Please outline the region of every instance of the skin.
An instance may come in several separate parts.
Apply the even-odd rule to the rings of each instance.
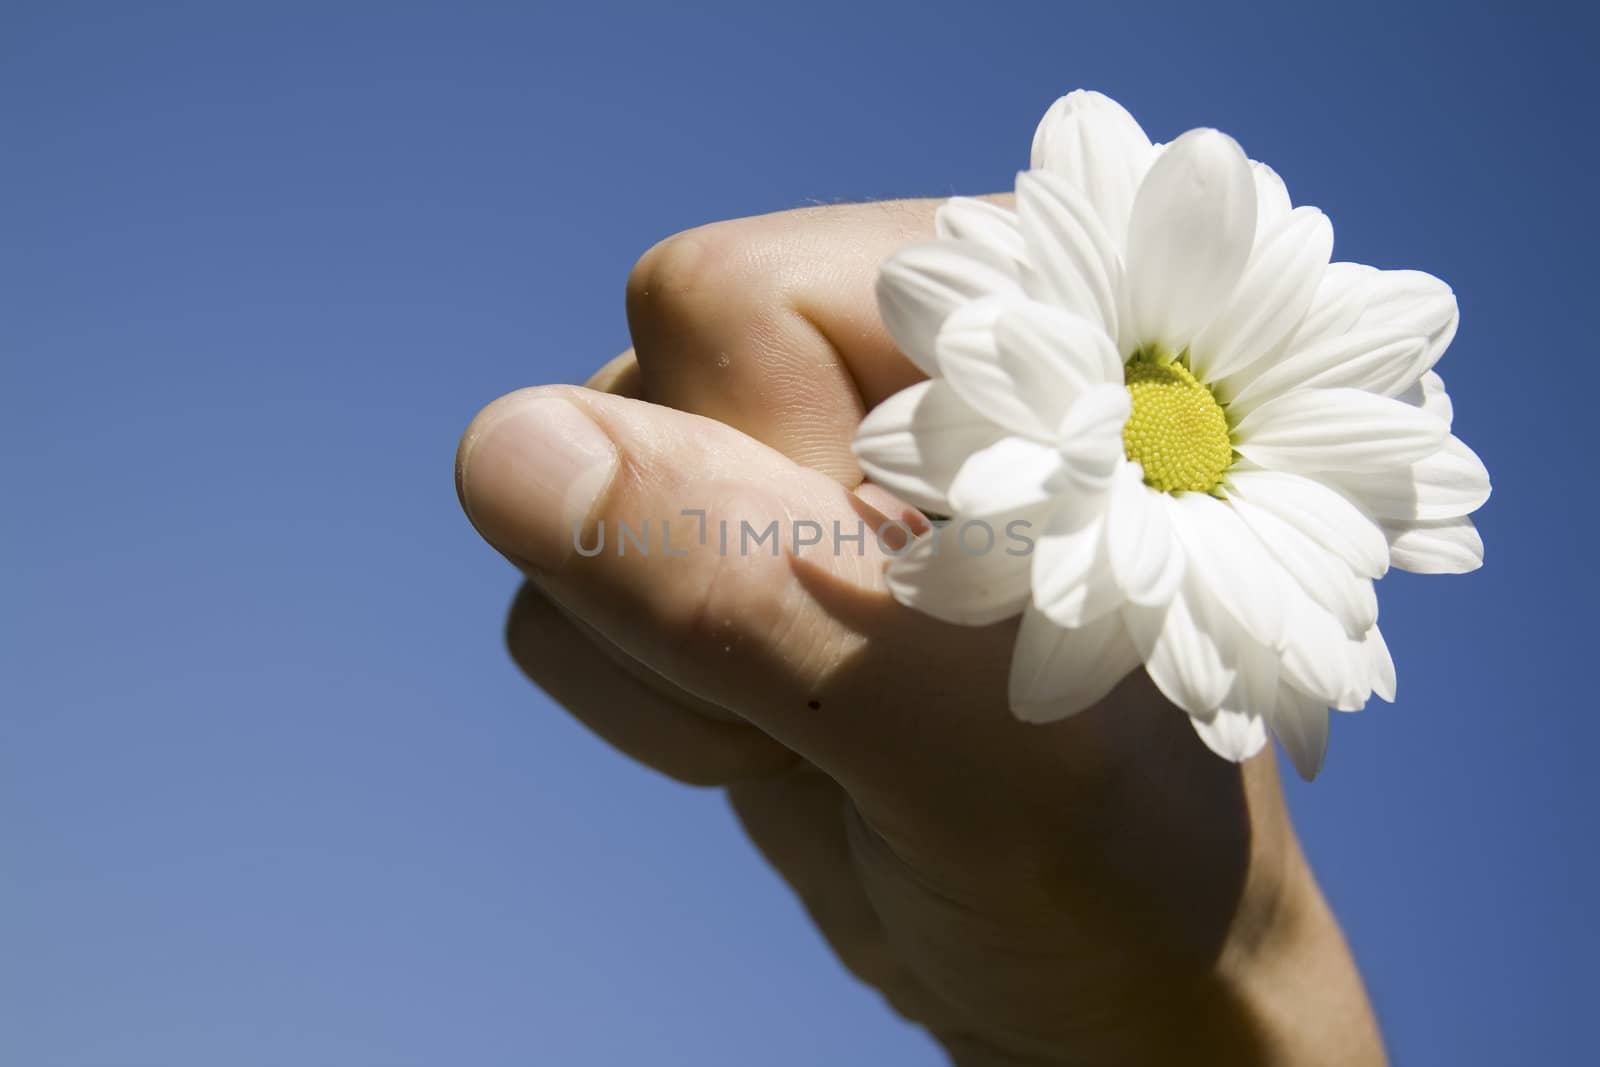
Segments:
[[[641,763],[689,784],[723,788],[753,842],[792,888],[844,965],[904,1017],[928,1028],[961,1067],[1062,1064],[1384,1064],[1381,1040],[1357,970],[1288,822],[1271,751],[1237,767],[1212,755],[1139,671],[1094,708],[1045,726],[1016,722],[1005,703],[1014,621],[976,629],[946,625],[897,606],[884,588],[883,554],[869,534],[863,547],[724,555],[696,544],[699,520],[678,512],[703,507],[714,521],[811,519],[850,532],[894,518],[920,529],[919,513],[863,480],[849,446],[863,412],[920,377],[881,328],[872,291],[877,265],[902,243],[931,235],[935,201],[904,201],[799,210],[696,228],[651,248],[629,277],[626,310],[634,346],[581,387],[542,386],[504,396],[476,416],[457,453],[457,489],[474,526],[527,576],[506,624],[510,653],[529,677],[602,738]],[[685,556],[614,554],[616,521],[672,521],[671,545]],[[615,467],[583,478],[555,457],[582,425],[598,427]],[[592,546],[600,519],[613,533],[606,551],[591,559],[570,550],[573,521]]]

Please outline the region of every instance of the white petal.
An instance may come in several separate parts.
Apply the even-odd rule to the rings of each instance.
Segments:
[[[1292,210],[1290,197],[1284,181],[1269,165],[1251,159],[1250,164],[1255,187],[1257,208],[1257,240],[1259,245],[1263,235],[1272,231]]]
[[[1288,636],[1280,666],[1283,679],[1326,704],[1334,703],[1350,685],[1342,644],[1346,636],[1332,616],[1316,608],[1306,597],[1296,596],[1288,603]]]
[[[988,248],[1006,258],[1020,263],[1027,261],[1028,255],[1016,212],[986,200],[970,197],[952,197],[939,207],[935,215],[935,232],[941,238],[969,241]]]
[[[1032,582],[1034,605],[1056,624],[1067,627],[1080,627],[1119,607],[1123,599],[1111,576],[1105,555],[1103,493],[1093,497],[1071,498],[1060,502],[1037,537],[1033,557]]]
[[[1258,715],[1248,712],[1219,709],[1209,721],[1191,715],[1190,721],[1195,731],[1208,747],[1218,755],[1233,762],[1242,762],[1257,754],[1266,744],[1266,729],[1263,719]]]
[[[1244,499],[1288,523],[1335,555],[1361,577],[1380,578],[1389,567],[1389,552],[1383,534],[1371,520],[1339,493],[1313,480],[1289,473],[1269,471],[1234,471],[1227,477],[1230,494]]]
[[[1032,521],[1040,516],[1036,511],[1026,509],[943,524],[918,538],[906,552],[890,562],[885,573],[888,587],[899,603],[953,624],[982,626],[1015,616],[1027,606],[1031,595],[1031,554],[1004,539],[1006,524],[1018,518]],[[987,523],[988,537],[982,530],[963,532],[962,521]]]
[[[868,412],[860,425],[853,445],[856,458],[870,480],[919,508],[944,515],[953,511],[947,495],[951,484],[967,458],[1002,439],[1004,431],[963,402],[947,382],[928,380],[896,393]]]
[[[1229,503],[1304,592],[1337,618],[1351,637],[1361,637],[1375,624],[1379,609],[1372,580],[1359,577],[1342,561],[1295,527],[1242,497],[1236,496]]]
[[[1138,464],[1128,463],[1118,469],[1108,498],[1106,540],[1112,575],[1125,596],[1136,604],[1159,607],[1171,600],[1182,578],[1185,562],[1184,554],[1173,533],[1172,522],[1163,496],[1142,483],[1143,473]]]
[[[1357,710],[1364,705],[1373,688],[1371,654],[1362,639],[1351,639],[1335,619],[1296,589],[1293,594],[1285,598],[1285,640],[1280,664],[1283,678],[1302,692],[1320,699],[1325,704],[1343,710]]]
[[[1394,396],[1417,379],[1428,346],[1425,337],[1395,332],[1393,327],[1361,330],[1327,338],[1294,350],[1233,394],[1229,411],[1236,415],[1246,414],[1263,403],[1294,390],[1314,388],[1356,388],[1382,396]]]
[[[1490,495],[1491,485],[1488,473],[1478,456],[1459,438],[1449,436],[1442,447],[1432,455],[1411,464],[1363,474],[1327,474],[1320,479],[1343,492],[1367,513],[1380,520],[1448,519],[1468,514],[1480,508]]]
[[[1300,776],[1307,781],[1313,780],[1322,767],[1326,753],[1329,730],[1329,711],[1325,703],[1318,699],[1301,693],[1289,686],[1281,685],[1269,717],[1273,731]]]
[[[1384,523],[1382,528],[1389,539],[1391,556],[1394,566],[1414,573],[1431,574],[1452,574],[1467,573],[1482,567],[1484,550],[1481,538],[1471,520],[1462,516],[1450,519],[1409,521],[1397,520]]]
[[[1107,487],[1115,473],[1124,463],[1123,429],[1131,410],[1131,396],[1124,386],[1107,384],[1093,387],[1074,402],[1058,429],[1058,447],[1064,463],[1065,474],[1081,489],[1099,490]]]
[[[969,406],[1010,431],[1039,440],[1049,439],[1070,397],[1064,394],[1064,385],[1049,379],[1050,365],[1042,360],[1031,363],[1002,363],[997,327],[1005,302],[991,297],[964,304],[948,317],[935,343],[941,375]],[[1036,378],[1025,392],[1013,374],[1015,368]]]
[[[1453,424],[1453,406],[1442,378],[1437,372],[1431,370],[1424,373],[1419,380],[1404,392],[1398,395],[1397,399],[1421,408],[1441,421],[1448,427]]]
[[[1105,224],[1107,234],[1120,248],[1135,194],[1151,162],[1153,150],[1147,136],[1130,114],[1113,100],[1096,92],[1077,90],[1057,100],[1048,110],[1034,132],[1030,168],[1050,170],[1066,178],[1085,195]]]
[[[1280,654],[1277,650],[1251,640],[1230,620],[1224,622],[1233,626],[1234,637],[1231,644],[1235,651],[1235,680],[1232,688],[1224,700],[1222,707],[1265,716],[1275,702],[1280,680]]]
[[[1378,273],[1375,268],[1355,263],[1334,262],[1327,265],[1306,314],[1293,332],[1263,358],[1213,385],[1220,399],[1230,402],[1257,377],[1278,364],[1288,355],[1329,338],[1344,335],[1352,329],[1366,307],[1366,287],[1368,278]]]
[[[1169,498],[1174,530],[1186,559],[1186,585],[1198,585],[1210,594],[1211,600],[1241,625],[1252,638],[1268,646],[1277,646],[1283,632],[1282,600],[1284,580],[1279,567],[1229,503],[1201,493],[1186,493]]]
[[[1044,501],[1054,494],[1063,464],[1061,455],[1053,446],[1015,436],[1008,436],[971,455],[962,465],[949,487],[948,497],[953,513],[967,515],[980,515],[1023,507]]]
[[[1070,629],[1059,626],[1042,613],[1031,608],[1024,613],[1012,659],[1009,689],[1011,709],[1022,721],[1048,722],[1069,716],[1098,702],[1139,664],[1139,656],[1118,613],[1112,612],[1084,626]]]
[[[1028,300],[985,299],[966,304],[948,318],[935,345],[943,376],[971,406],[1012,431],[1040,440],[1055,440],[1056,429],[1074,400],[1090,388],[1113,381],[1121,388],[1122,365],[1109,338],[1091,322],[1064,310]]]
[[[1013,262],[978,242],[943,239],[913,243],[899,250],[880,267],[876,288],[879,309],[885,328],[908,359],[930,377],[939,375],[934,342],[949,313],[971,300],[993,295],[1023,295]]]
[[[1191,368],[1202,382],[1224,377],[1256,362],[1280,344],[1302,321],[1316,293],[1333,247],[1333,231],[1328,219],[1316,208],[1302,207],[1285,216],[1269,233],[1260,234],[1245,271],[1225,308],[1194,339],[1191,346]]]
[[[1344,333],[1354,327],[1367,307],[1370,280],[1378,273],[1372,266],[1348,262],[1331,262],[1323,273],[1311,305],[1296,332],[1294,339],[1299,344],[1312,343],[1325,337]]]
[[[1117,335],[1116,293],[1120,271],[1117,252],[1093,204],[1067,178],[1048,170],[1021,172],[1016,181],[1017,209],[1030,263],[1034,268],[1041,295],[1056,305],[1096,323],[1110,338]]]
[[[1129,604],[1122,609],[1122,617],[1155,685],[1169,700],[1194,716],[1211,718],[1234,682],[1234,671],[1224,658],[1213,634],[1201,622],[1191,598],[1191,582],[1186,579],[1165,608],[1152,608]]]
[[[1378,626],[1373,626],[1365,636],[1363,645],[1368,656],[1374,693],[1386,702],[1393,703],[1396,695],[1397,681],[1396,669],[1390,652]]]
[[[1459,320],[1457,301],[1449,286],[1434,276],[1415,270],[1383,270],[1370,277],[1367,286],[1367,305],[1359,321],[1360,328],[1389,327],[1427,337],[1427,346],[1422,369],[1432,368],[1454,337]]]
[[[1440,448],[1449,433],[1442,423],[1411,405],[1354,388],[1304,390],[1276,397],[1250,412],[1234,429],[1234,448],[1258,466],[1299,471],[1372,471],[1423,458]]]
[[[1125,272],[1131,327],[1122,331],[1142,345],[1158,345],[1175,355],[1224,306],[1243,272],[1253,244],[1256,219],[1254,180],[1244,153],[1232,139],[1215,130],[1198,129],[1180,136],[1158,156],[1139,188],[1129,222]]]
[[[1074,396],[1094,386],[1106,384],[1122,385],[1124,381],[1123,362],[1110,336],[1090,320],[1070,312],[1033,301],[1006,304],[996,323],[996,335],[1002,361],[1015,365],[1038,363],[1045,366],[1066,385],[1069,395]]]

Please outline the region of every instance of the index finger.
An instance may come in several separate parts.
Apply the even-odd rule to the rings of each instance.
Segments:
[[[926,376],[903,355],[881,318],[875,288],[880,265],[897,250],[936,231],[957,232],[976,215],[1000,214],[979,201],[922,199],[805,208],[696,227],[660,242],[641,258],[629,278],[627,306],[644,399],[719,420],[852,488],[862,480],[849,446],[864,411]]]

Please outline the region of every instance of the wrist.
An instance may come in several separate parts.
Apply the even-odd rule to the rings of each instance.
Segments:
[[[1247,868],[1226,933],[1201,967],[1170,959],[1164,967],[1130,963],[1121,981],[1106,973],[1075,997],[1063,997],[1052,1040],[1042,1042],[1019,1035],[940,1035],[953,1063],[960,1067],[1039,1067],[1074,1064],[1227,1064],[1231,1067],[1334,1067],[1369,1067],[1387,1062],[1361,979],[1335,920],[1300,849],[1284,808],[1272,756],[1246,764],[1244,778],[1250,842]]]
[[[1284,805],[1274,759],[1270,754],[1246,766],[1245,782],[1253,833],[1252,861],[1236,915],[1217,961],[1212,997],[1239,1018],[1244,1057],[1229,1062],[1356,1067],[1387,1064],[1380,1035],[1355,961],[1297,840]]]

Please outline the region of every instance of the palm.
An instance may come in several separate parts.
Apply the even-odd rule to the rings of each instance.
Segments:
[[[1164,991],[1176,1006],[1215,964],[1244,889],[1251,842],[1240,772],[1199,749],[1181,716],[1137,677],[1097,708],[1071,721],[1044,728],[1009,722],[991,732],[992,752],[938,751],[916,745],[903,779],[934,784],[894,797],[889,807],[861,803],[811,764],[728,788],[731,801],[753,841],[793,888],[840,959],[905,1016],[926,1025],[956,1050],[967,1044],[974,1062],[987,1062],[997,1052],[1040,1055],[1112,1010],[1128,986]],[[1225,1030],[1236,1026],[1212,1002],[1210,1024]],[[924,714],[960,704],[930,702]]]

